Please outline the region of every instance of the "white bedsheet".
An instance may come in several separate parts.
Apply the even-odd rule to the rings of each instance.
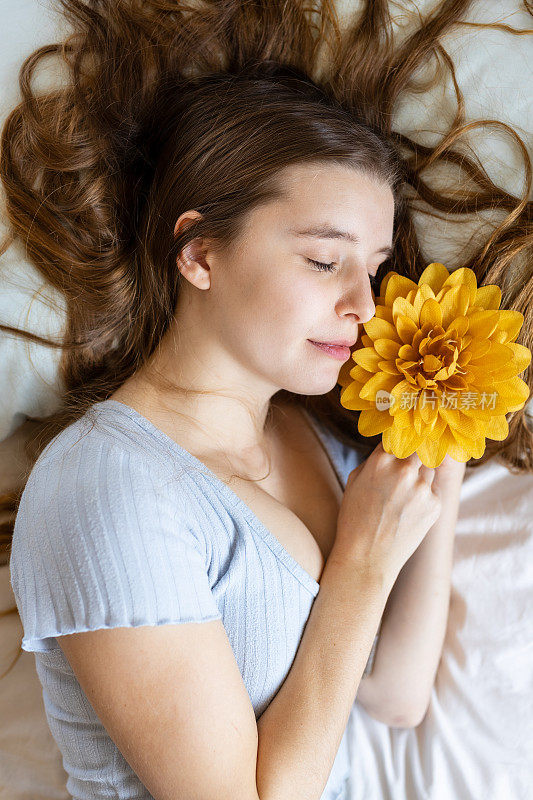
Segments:
[[[391,728],[371,718],[356,701],[349,719],[353,800],[531,800],[533,790],[533,475],[513,475],[498,461],[473,469],[467,468],[461,491],[460,510],[456,532],[449,617],[441,661],[427,714],[420,725],[412,729]]]

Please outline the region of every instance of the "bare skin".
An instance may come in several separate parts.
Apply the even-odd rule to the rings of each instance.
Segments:
[[[341,362],[313,346],[310,341],[356,340],[359,326],[374,316],[375,308],[369,280],[387,256],[381,250],[391,244],[394,206],[391,189],[343,166],[297,165],[285,174],[287,198],[253,210],[244,235],[230,253],[221,253],[210,241],[195,239],[183,251],[176,265],[183,277],[175,319],[149,363],[110,396],[134,408],[200,460],[229,485],[313,578],[318,581],[334,540],[342,490],[329,459],[300,409],[276,401],[275,394],[281,389],[308,395],[326,393],[336,385]],[[324,223],[359,236],[358,244],[339,239],[305,236],[294,233]],[[181,387],[219,394],[186,396],[158,385],[159,374]],[[181,215],[176,224],[176,231],[199,216],[194,210]],[[332,272],[319,271],[308,259],[338,264]],[[234,472],[251,480],[231,479]],[[270,458],[272,470],[265,478]]]
[[[271,398],[281,389],[304,395],[325,394],[336,385],[341,363],[308,341],[356,340],[360,326],[374,316],[375,308],[369,279],[387,256],[379,250],[392,244],[394,201],[389,187],[377,183],[348,168],[305,165],[292,168],[283,179],[287,197],[252,210],[240,239],[229,252],[222,252],[209,240],[196,238],[185,247],[176,263],[182,279],[174,320],[147,364],[121,386],[114,397],[126,391],[167,426],[192,452],[222,452],[233,458],[255,459],[263,447]],[[324,223],[360,237],[358,245],[341,239],[306,236],[294,233]],[[176,232],[201,216],[195,210],[184,212],[176,221]],[[336,265],[332,272],[320,271],[309,259]],[[185,396],[177,387],[211,394]],[[162,374],[173,386],[160,388],[156,382]]]

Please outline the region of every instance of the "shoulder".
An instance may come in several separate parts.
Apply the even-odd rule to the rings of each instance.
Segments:
[[[38,458],[30,475],[39,474],[42,469],[50,470],[59,469],[66,463],[72,464],[79,460],[91,462],[95,459],[105,458],[110,459],[128,458],[133,464],[153,466],[162,462],[157,448],[151,446],[142,435],[132,419],[126,415],[110,413],[108,408],[103,412],[92,406],[79,418],[66,427],[47,444]]]
[[[164,454],[149,458],[149,441],[128,442],[129,428],[123,434],[88,425],[84,418],[65,428],[44,450],[30,474],[16,514],[10,562],[11,582],[24,627],[26,649],[50,649],[50,639],[60,634],[106,627],[213,619],[221,617],[211,592],[209,574],[212,532],[210,503],[197,488],[187,469],[171,469],[163,469]]]
[[[204,511],[209,509],[207,493],[199,488],[197,479],[179,453],[172,454],[172,458],[134,428],[127,417],[116,420],[104,415],[88,413],[60,432],[43,450],[30,473],[20,501],[15,524],[14,541],[21,536],[40,537],[45,527],[38,520],[46,521],[49,535],[58,535],[58,530],[83,531],[86,536],[113,529],[117,535],[134,536],[136,530],[153,528],[158,520],[159,529],[167,529],[179,524],[180,529],[194,526],[198,504]]]

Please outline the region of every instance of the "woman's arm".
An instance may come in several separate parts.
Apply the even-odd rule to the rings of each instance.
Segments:
[[[441,514],[437,522],[432,526],[419,546],[400,571],[387,601],[382,620],[372,674],[362,678],[356,700],[371,714],[378,708],[383,709],[384,697],[389,708],[388,721],[389,726],[411,726],[419,724],[425,716],[442,651],[448,615],[455,530],[458,515],[460,491],[466,465],[447,456],[440,467],[436,468],[433,484],[437,489],[443,501]]]

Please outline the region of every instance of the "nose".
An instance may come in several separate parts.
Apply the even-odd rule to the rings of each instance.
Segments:
[[[376,308],[369,279],[366,277],[361,280],[352,281],[343,293],[337,304],[337,313],[342,316],[349,314],[353,315],[355,323],[362,324],[370,320],[375,314]]]

